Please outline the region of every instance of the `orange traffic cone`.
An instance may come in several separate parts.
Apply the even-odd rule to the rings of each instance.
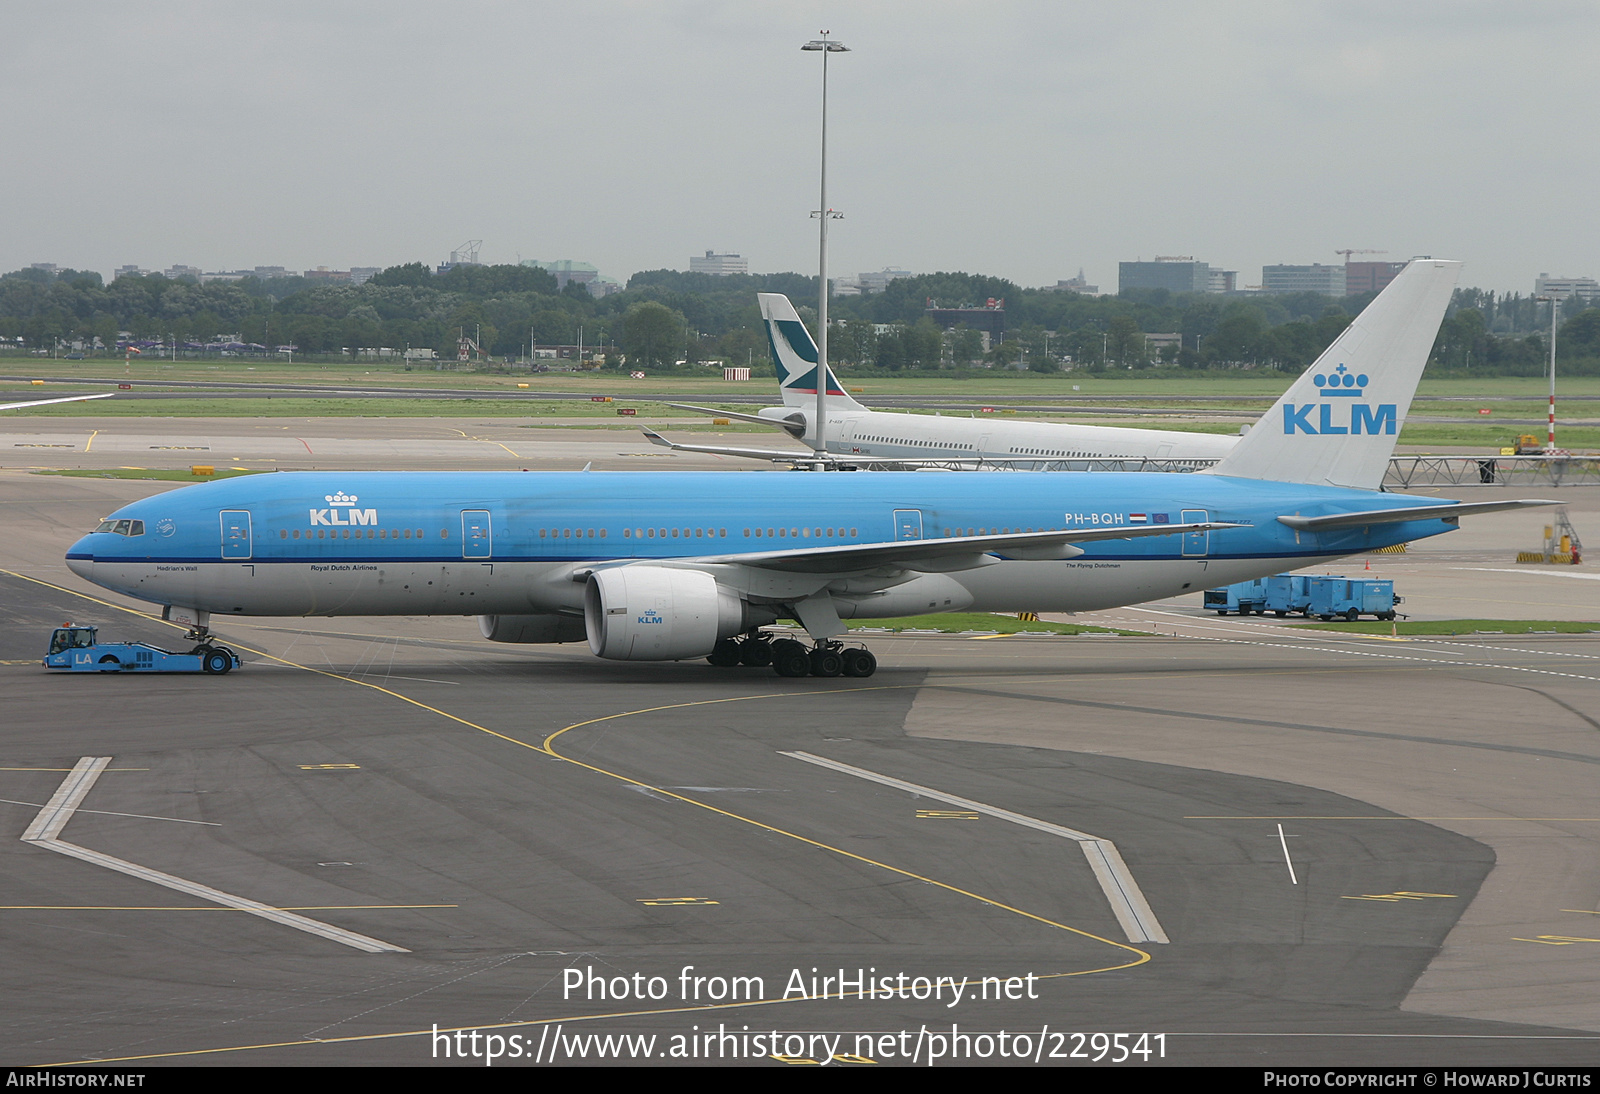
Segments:
[[[1366,561],[1365,570],[1370,571],[1370,557],[1368,557]]]

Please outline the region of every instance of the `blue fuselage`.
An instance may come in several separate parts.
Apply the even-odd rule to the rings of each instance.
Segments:
[[[74,572],[104,586],[152,602],[218,613],[253,615],[458,614],[582,611],[581,570],[638,561],[711,570],[750,597],[782,601],[797,595],[726,575],[745,569],[734,555],[960,536],[1219,521],[1243,526],[1207,532],[1085,543],[1082,556],[1060,561],[1021,561],[993,555],[981,566],[914,578],[947,591],[942,605],[988,610],[1082,610],[1149,600],[1289,569],[1451,530],[1446,520],[1416,520],[1315,533],[1295,532],[1275,519],[1416,505],[1418,499],[1397,495],[1192,474],[856,473],[302,473],[251,476],[172,491],[127,505],[71,547],[66,559]],[[846,615],[905,615],[906,597],[870,592],[872,575],[843,562],[830,574]]]

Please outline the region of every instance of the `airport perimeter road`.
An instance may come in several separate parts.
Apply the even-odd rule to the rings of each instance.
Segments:
[[[599,662],[581,648],[491,646],[468,619],[229,620],[221,634],[248,662],[229,677],[48,675],[35,664],[51,626],[67,617],[170,644],[177,632],[124,610],[66,573],[59,552],[118,492],[151,484],[5,477],[0,513],[13,533],[0,545],[1,887],[0,1058],[10,1065],[99,1060],[218,1063],[435,1063],[433,1028],[493,1031],[543,1062],[606,1049],[589,1034],[655,1037],[609,1045],[666,1064],[676,1050],[724,1060],[852,1057],[897,1064],[914,1054],[1011,1051],[1071,1065],[1077,1032],[1165,1034],[1143,1045],[1178,1063],[1594,1064],[1600,1057],[1594,1008],[1597,880],[1600,649],[1583,639],[1532,638],[1462,645],[1326,639],[876,637],[881,670],[871,680],[782,680],[761,670]],[[835,998],[862,971],[888,998]]]

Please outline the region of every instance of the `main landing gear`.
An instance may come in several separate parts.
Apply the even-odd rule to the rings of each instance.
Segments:
[[[236,661],[236,654],[228,647],[214,644],[208,628],[204,626],[197,626],[186,632],[186,638],[197,643],[190,652],[194,656],[200,657],[203,671],[212,674],[225,674],[231,671]]]
[[[779,676],[794,678],[807,676],[864,678],[873,675],[877,667],[874,655],[864,648],[845,647],[837,641],[823,640],[808,649],[804,643],[791,638],[771,639],[757,632],[736,639],[721,639],[706,660],[712,665],[722,667],[746,666],[759,667],[770,665]]]

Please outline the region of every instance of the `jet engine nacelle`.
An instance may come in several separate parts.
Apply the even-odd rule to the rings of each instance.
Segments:
[[[590,650],[600,657],[621,660],[678,660],[708,655],[719,638],[734,636],[747,628],[747,614],[740,598],[719,586],[711,575],[693,570],[638,564],[599,570],[590,574],[585,591],[585,623]]]
[[[551,613],[540,613],[527,615],[480,615],[477,620],[483,637],[494,642],[527,644],[576,642],[585,639],[586,629],[583,620]]]

